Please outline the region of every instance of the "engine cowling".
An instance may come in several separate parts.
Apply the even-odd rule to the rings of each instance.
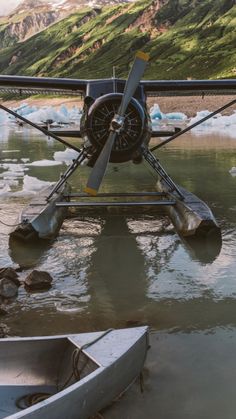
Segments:
[[[135,98],[132,98],[127,108],[125,115],[124,124],[120,131],[117,133],[110,157],[110,162],[117,163],[131,160],[138,161],[138,157],[140,154],[140,146],[149,142],[151,136],[150,121],[147,112]],[[94,101],[92,105],[88,107],[81,121],[81,135],[84,140],[89,141],[93,148],[94,154],[99,154],[105,143],[109,135],[111,121],[115,114],[117,114],[122,97],[122,94],[118,93],[114,93],[110,94],[104,95]]]

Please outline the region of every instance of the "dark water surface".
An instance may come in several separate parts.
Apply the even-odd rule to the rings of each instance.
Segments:
[[[231,419],[235,418],[236,400],[235,393],[236,371],[236,199],[236,178],[228,173],[232,166],[236,166],[236,139],[214,135],[196,136],[191,134],[157,154],[176,181],[208,203],[222,228],[223,243],[220,255],[210,263],[200,260],[186,246],[161,214],[128,214],[117,213],[95,216],[87,215],[84,219],[66,220],[58,237],[46,250],[29,248],[24,257],[32,267],[21,274],[22,278],[33,268],[50,271],[54,279],[52,289],[45,293],[28,294],[22,287],[17,299],[8,306],[9,313],[0,320],[9,327],[11,335],[40,335],[83,332],[148,324],[151,329],[151,345],[144,371],[144,393],[140,392],[139,384],[135,383],[122,398],[102,413],[106,419],[140,419],[144,418],[173,419]],[[31,162],[42,159],[52,160],[55,151],[63,150],[62,146],[46,140],[29,130],[16,133],[12,131],[1,134],[1,164],[12,164],[21,166],[11,166],[11,178],[19,180],[11,190],[22,190],[22,182],[25,175],[46,181],[55,181],[66,165],[36,167],[27,165],[22,159],[27,159]],[[102,191],[131,191],[154,190],[155,178],[145,165],[122,164],[109,166]],[[25,192],[14,196],[10,193],[0,196],[0,220],[11,224],[15,222],[18,212],[30,198]],[[11,265],[12,261],[8,249],[8,234],[11,228],[0,224],[0,266]],[[74,187],[84,187],[89,169],[84,167],[73,176],[72,183]],[[0,173],[8,170],[1,166]]]

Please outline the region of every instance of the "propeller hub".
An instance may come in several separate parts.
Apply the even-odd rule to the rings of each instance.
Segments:
[[[111,130],[118,132],[119,132],[122,127],[123,127],[125,118],[117,114],[116,114],[112,120],[111,123]]]
[[[123,117],[119,115],[119,109],[123,94],[117,93],[113,93],[111,94],[104,95],[95,100],[93,104],[89,108],[87,114],[81,122],[81,134],[84,139],[88,139],[94,148],[94,153],[99,153],[106,143],[109,136],[110,131],[116,132],[116,137],[112,149],[109,161],[115,163],[123,162],[131,160],[143,144],[147,144],[150,139],[150,121],[146,110],[137,99],[132,98]]]

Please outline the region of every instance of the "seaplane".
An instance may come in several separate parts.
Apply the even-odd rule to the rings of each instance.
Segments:
[[[23,123],[31,126],[77,152],[77,156],[55,184],[41,192],[20,214],[19,224],[10,234],[10,238],[30,242],[35,238],[49,240],[57,235],[70,207],[89,208],[127,207],[142,206],[144,212],[151,207],[162,207],[169,217],[180,237],[192,244],[197,240],[201,240],[200,248],[202,249],[202,240],[210,250],[212,241],[219,243],[214,248],[214,257],[219,253],[221,246],[221,233],[220,228],[210,208],[201,199],[174,182],[161,163],[155,153],[157,150],[236,103],[236,79],[202,80],[142,80],[149,57],[144,51],[138,51],[131,67],[127,80],[117,78],[85,80],[81,79],[37,77],[0,75],[0,92],[19,94],[69,94],[83,99],[83,109],[79,130],[52,130],[32,122],[0,103],[0,108],[15,117]],[[212,95],[231,95],[230,101],[196,122],[182,129],[176,128],[171,131],[158,131],[152,128],[150,116],[148,112],[147,101],[148,96],[165,96]],[[157,181],[153,192],[137,191],[126,193],[98,193],[106,172],[107,166],[111,163],[119,164],[129,161],[138,164],[145,160],[157,175]],[[71,175],[85,162],[91,169],[84,191],[72,194],[68,181]],[[79,147],[69,143],[66,137],[81,138]],[[156,145],[151,147],[150,140],[154,137],[167,137]]]

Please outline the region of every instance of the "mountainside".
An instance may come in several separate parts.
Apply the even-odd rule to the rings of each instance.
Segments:
[[[126,77],[136,50],[141,49],[151,54],[150,62],[145,74],[146,78],[168,79],[236,77],[236,55],[235,51],[236,43],[236,7],[235,0],[144,0],[133,3],[128,3],[104,7],[82,8],[48,27],[39,33],[22,42],[17,43],[1,50],[0,73],[5,74],[13,74],[89,78],[110,77],[114,65],[117,77]],[[0,30],[0,46],[1,44],[1,28]]]
[[[24,3],[19,6],[8,16],[0,17],[0,48],[7,47],[13,45],[17,42],[22,41],[28,38],[38,32],[46,28],[53,23],[65,15],[60,9],[55,10],[50,6],[48,4],[41,1],[33,0],[25,0]]]
[[[25,40],[63,18],[84,7],[94,7],[92,8],[101,7],[107,5],[112,5],[129,2],[126,0],[60,0],[56,2],[56,0],[25,0],[7,16],[3,17],[0,16],[0,49],[6,47],[13,45],[17,42]]]

